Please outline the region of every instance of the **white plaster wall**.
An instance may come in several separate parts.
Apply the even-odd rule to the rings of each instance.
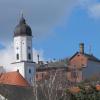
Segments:
[[[19,37],[14,37],[14,46],[15,56],[15,60],[16,62],[23,61],[33,61],[32,52],[32,37],[30,36],[17,36]],[[28,53],[32,54],[31,55],[31,60],[28,59]],[[19,60],[16,59],[16,55],[18,52],[19,56]],[[29,48],[30,46],[30,50]]]
[[[96,74],[100,73],[100,62],[88,61],[87,67],[83,69],[83,79],[89,78]]]
[[[13,66],[15,71],[19,70],[20,74],[25,78],[25,73],[24,62],[19,62],[21,63],[13,63],[12,66]]]
[[[25,69],[25,76],[29,83],[32,84],[33,84],[36,72],[35,70],[36,68],[35,69],[35,64],[33,63],[27,63],[29,62],[23,64],[26,64],[24,65]],[[31,70],[31,73],[29,73],[29,70]]]
[[[4,70],[3,66],[0,66],[0,73],[1,73],[5,72],[5,68]]]
[[[14,37],[14,47],[15,55],[14,53],[15,57],[15,63],[13,63],[13,65],[16,71],[19,70],[20,74],[32,85],[34,80],[35,75],[36,71],[35,73],[36,68],[35,70],[35,64],[31,62],[33,62],[32,44],[32,36],[17,36],[19,37]],[[19,54],[19,60],[17,60],[16,55]],[[28,54],[30,53],[31,57],[31,59],[28,58]],[[28,71],[31,70],[31,72]]]
[[[33,84],[36,72],[35,64],[34,63],[24,62],[19,62],[17,63],[13,63],[13,66],[15,71],[19,70],[20,74],[32,85]],[[29,73],[29,70],[31,70],[31,73]]]

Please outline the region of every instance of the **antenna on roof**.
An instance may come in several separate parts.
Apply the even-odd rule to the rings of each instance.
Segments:
[[[38,54],[37,53],[38,63],[39,64],[40,59],[40,55]]]
[[[92,52],[92,47],[93,46],[89,45],[89,53],[91,56]]]
[[[21,10],[20,13],[20,17],[23,17],[23,10]]]

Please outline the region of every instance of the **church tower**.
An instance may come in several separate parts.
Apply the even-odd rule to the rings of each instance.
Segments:
[[[32,32],[30,26],[27,25],[26,21],[23,16],[23,14],[20,19],[19,23],[16,27],[14,33],[14,52],[15,62],[13,64],[16,70],[18,70],[23,77],[31,84],[33,84],[33,82],[35,75],[35,63],[34,65],[33,60],[32,45]]]

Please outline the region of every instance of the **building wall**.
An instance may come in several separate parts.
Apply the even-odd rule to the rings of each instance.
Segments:
[[[87,58],[82,54],[78,53],[77,55],[70,60],[70,64],[71,66],[69,67],[73,66],[71,67],[76,66],[78,68],[82,68],[84,65],[84,67],[87,66]]]
[[[88,63],[87,67],[83,69],[82,74],[83,72],[83,79],[91,78],[93,75],[100,74],[100,62],[90,61],[88,61]]]
[[[83,78],[82,72],[82,68],[87,66],[87,61],[88,61],[86,57],[82,54],[79,53],[73,57],[70,61],[68,66],[67,79],[72,82],[81,82]]]
[[[33,61],[32,52],[32,37],[30,36],[17,36],[19,37],[14,37],[14,45],[15,57],[15,61],[19,62],[20,61]],[[28,59],[28,53],[32,54],[31,55],[31,59]],[[19,59],[17,59],[16,55],[19,54]]]
[[[14,37],[14,47],[15,55],[14,53],[15,57],[15,63],[13,64],[15,68],[15,70],[19,70],[20,74],[31,84],[33,84],[34,79],[35,75],[35,64],[31,62],[33,62],[33,58],[32,45],[32,36],[16,36],[18,37]]]
[[[36,72],[36,81],[41,81],[45,79],[48,79],[49,77],[49,73],[46,71],[42,71],[40,72]]]
[[[75,76],[72,71],[67,72],[67,80],[69,80],[71,82],[81,82],[82,80],[82,70],[78,70],[75,72],[76,74]]]
[[[13,63],[12,66],[12,68],[13,66],[15,71],[19,70],[20,74],[25,78],[25,71],[24,66],[24,62],[19,62],[21,63]]]
[[[31,85],[34,83],[34,80],[36,72],[35,64],[34,63],[30,63],[26,62],[24,64],[25,73],[24,71],[25,75],[25,77]]]
[[[35,70],[35,64],[34,63],[24,62],[20,62],[18,63],[14,63],[13,66],[15,71],[19,70],[20,73],[28,82],[29,83],[32,85],[34,81],[35,73],[36,73]]]
[[[67,80],[66,75],[67,71],[66,73],[66,69],[61,69],[57,68],[59,69],[47,69],[39,71],[36,72],[36,80],[38,81],[49,80],[51,76],[52,79],[55,75],[55,73],[57,77],[55,77],[59,79],[58,80],[60,79],[61,81],[64,77],[64,80]]]
[[[3,66],[0,66],[0,73],[1,73],[5,72],[5,68],[4,70]]]

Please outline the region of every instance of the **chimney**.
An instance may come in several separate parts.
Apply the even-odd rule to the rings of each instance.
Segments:
[[[84,43],[80,43],[80,53],[84,54]]]

